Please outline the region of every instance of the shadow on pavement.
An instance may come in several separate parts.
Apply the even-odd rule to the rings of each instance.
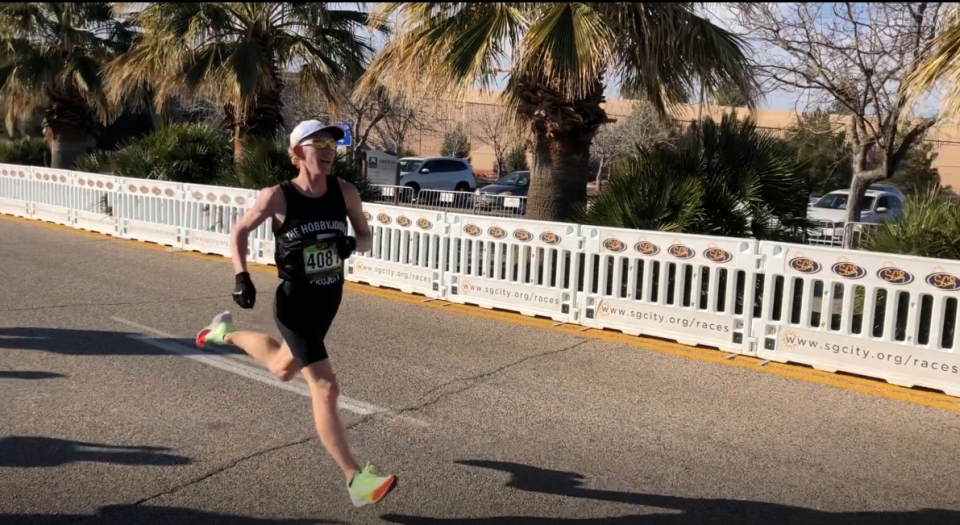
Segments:
[[[311,518],[307,519],[282,519],[260,518],[217,513],[185,508],[132,505],[111,505],[102,507],[94,514],[86,515],[30,515],[0,514],[0,523],[7,525],[39,525],[59,523],[70,523],[89,520],[99,524],[134,525],[293,525],[339,524],[344,522]]]
[[[50,372],[36,371],[0,371],[0,380],[7,379],[34,380],[59,378],[64,377],[62,374]]]
[[[167,453],[170,449],[163,447],[151,447],[123,446],[67,440],[37,436],[7,436],[0,439],[0,467],[40,468],[45,467],[54,467],[75,462],[98,462],[131,465],[169,466],[190,464],[192,460],[185,456]]]
[[[477,460],[465,460],[457,463],[511,473],[511,477],[506,486],[528,492],[629,504],[648,507],[649,514],[582,519],[565,519],[559,516],[539,517],[508,516],[484,518],[436,518],[390,514],[381,515],[381,519],[394,523],[414,525],[499,525],[503,524],[534,525],[556,524],[679,525],[727,524],[746,525],[944,525],[960,523],[960,511],[932,509],[898,512],[827,512],[772,503],[725,499],[703,499],[591,489],[583,486],[584,477],[576,473],[543,469],[515,463]]]
[[[169,355],[169,352],[130,337],[144,334],[125,332],[29,327],[18,327],[14,328],[0,328],[0,349],[23,350],[40,350],[58,354],[79,356],[86,355]],[[181,351],[192,354],[244,354],[240,348],[228,345],[217,346],[215,351],[198,349],[193,338],[159,339],[166,343],[177,343]]]

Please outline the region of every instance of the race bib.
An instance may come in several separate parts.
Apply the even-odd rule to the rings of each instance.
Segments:
[[[334,241],[321,241],[315,245],[307,247],[303,250],[305,273],[309,275],[323,274],[341,270],[342,262],[337,252]]]

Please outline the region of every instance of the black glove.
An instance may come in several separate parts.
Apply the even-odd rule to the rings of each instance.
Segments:
[[[352,236],[340,237],[336,243],[336,248],[340,259],[344,261],[348,259],[352,255],[356,248],[356,239]]]
[[[235,290],[232,295],[234,300],[241,308],[248,309],[253,308],[256,300],[256,290],[248,272],[241,272],[235,276],[236,282]]]

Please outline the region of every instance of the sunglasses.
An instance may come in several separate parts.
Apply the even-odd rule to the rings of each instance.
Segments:
[[[308,141],[301,143],[301,146],[306,145],[311,145],[316,148],[321,149],[329,147],[335,149],[337,141],[333,139],[313,139]]]

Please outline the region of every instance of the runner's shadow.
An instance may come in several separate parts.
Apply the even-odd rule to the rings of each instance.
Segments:
[[[477,460],[457,461],[465,465],[497,470],[511,474],[507,487],[529,492],[649,507],[644,514],[583,519],[565,519],[558,516],[542,517],[509,516],[485,518],[451,519],[385,514],[380,517],[389,522],[407,525],[500,525],[504,524],[533,525],[559,524],[564,525],[608,524],[623,525],[693,525],[716,524],[760,525],[954,525],[960,522],[960,511],[933,509],[901,512],[866,512],[834,513],[773,503],[726,499],[704,499],[592,489],[583,486],[584,477],[577,473],[543,469],[515,463]]]
[[[64,377],[62,374],[50,372],[36,371],[0,371],[0,380],[7,379],[32,380],[46,379],[59,378]]]
[[[47,514],[0,514],[0,523],[7,525],[51,525],[91,519],[99,524],[108,525],[229,525],[296,525],[347,524],[339,521],[310,518],[306,519],[280,519],[260,518],[211,512],[195,509],[126,504],[128,505],[112,505],[101,507],[95,514],[81,515]]]
[[[0,328],[0,350],[39,350],[58,354],[79,356],[88,355],[169,355],[170,352],[133,338],[142,335],[132,332],[66,329],[37,327],[16,327],[14,328]],[[194,339],[190,338],[159,339],[160,343],[175,343],[177,350],[188,355],[208,355],[212,353],[239,354],[245,353],[239,348],[229,345],[215,346],[216,353],[211,349],[200,350],[196,347]]]
[[[170,449],[161,447],[124,446],[84,442],[37,436],[7,436],[0,439],[0,467],[29,468],[55,467],[76,462],[96,462],[129,465],[172,466],[189,464],[193,460],[184,456],[167,453]]]

